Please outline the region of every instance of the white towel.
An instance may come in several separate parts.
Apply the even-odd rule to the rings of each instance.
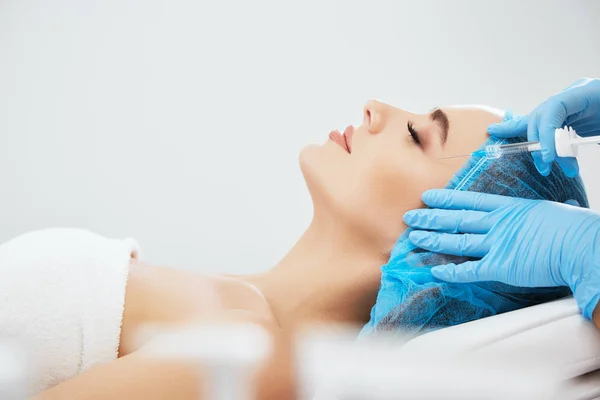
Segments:
[[[132,239],[119,240],[109,239],[85,230],[64,228],[54,228],[27,233],[0,245],[0,339],[17,340],[27,352],[26,356],[33,369],[33,392],[44,390],[72,377],[89,368],[117,358],[124,305],[124,300],[130,260],[139,256],[138,244]]]

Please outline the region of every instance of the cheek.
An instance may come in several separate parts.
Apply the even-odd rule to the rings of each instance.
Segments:
[[[368,171],[366,179],[370,187],[373,201],[379,204],[384,208],[394,209],[410,207],[415,207],[419,205],[421,193],[438,182],[437,177],[433,170],[424,165],[413,158],[397,159],[392,162],[382,162],[374,163],[372,167]]]
[[[361,193],[360,203],[362,207],[372,210],[379,215],[378,219],[395,218],[400,218],[403,213],[408,210],[422,207],[421,194],[428,189],[444,187],[448,183],[455,171],[437,163],[424,155],[419,149],[417,153],[411,149],[385,154],[380,153],[379,157],[357,163],[355,192]]]
[[[393,244],[406,228],[402,220],[403,214],[409,210],[423,207],[421,200],[421,194],[427,189],[445,186],[449,178],[438,170],[423,154],[413,154],[409,151],[403,152],[399,151],[392,154],[387,154],[380,152],[376,158],[360,160],[354,160],[352,180],[346,181],[347,186],[340,209],[345,217],[359,228],[364,233],[380,241],[386,249],[390,250]]]

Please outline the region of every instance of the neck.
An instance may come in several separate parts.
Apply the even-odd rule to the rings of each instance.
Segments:
[[[301,322],[309,321],[363,323],[368,321],[370,311],[375,301],[380,282],[380,267],[387,261],[389,254],[364,238],[356,235],[349,234],[350,230],[315,219],[290,252],[273,268],[265,273],[248,278],[249,282],[256,286],[267,299],[278,322],[282,327]]]

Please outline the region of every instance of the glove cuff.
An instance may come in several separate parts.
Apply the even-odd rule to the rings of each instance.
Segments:
[[[575,298],[581,310],[584,317],[591,320],[593,312],[600,300],[600,221],[596,221],[589,226],[589,228],[593,239],[586,245],[579,248],[580,254],[574,257],[574,262],[578,264],[574,268],[579,271],[576,281],[571,286]]]

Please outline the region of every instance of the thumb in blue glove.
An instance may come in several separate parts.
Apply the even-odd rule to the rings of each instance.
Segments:
[[[600,135],[600,79],[584,78],[572,84],[562,91],[552,96],[536,108],[529,115],[512,119],[499,124],[490,125],[488,131],[492,136],[504,137],[527,136],[528,141],[540,141],[542,149],[540,153],[533,153],[534,162],[539,172],[546,177],[549,173],[552,161],[556,160],[567,176],[571,177],[576,176],[579,170],[576,159],[569,157],[557,157],[554,132],[556,128],[561,128],[567,125],[572,127],[579,135],[584,137]]]
[[[404,222],[414,230],[408,236],[414,245],[430,251],[454,255],[474,257],[480,259],[457,265],[451,264],[433,267],[432,274],[439,279],[454,282],[496,281],[515,286],[532,287],[569,286],[585,316],[589,319],[600,298],[600,215],[588,209],[548,201],[523,199],[478,193],[442,189],[426,191],[421,198],[431,209],[411,210],[404,215]]]

